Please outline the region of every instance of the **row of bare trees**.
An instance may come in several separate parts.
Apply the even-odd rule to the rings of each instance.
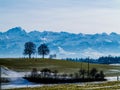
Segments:
[[[26,42],[24,46],[24,53],[22,54],[30,56],[28,57],[31,58],[31,55],[37,53],[40,55],[42,55],[42,58],[44,58],[44,56],[49,54],[50,51],[48,47],[45,43],[41,44],[37,49],[36,51],[36,45],[32,42]]]
[[[64,73],[62,74],[58,73],[58,70],[51,71],[50,69],[46,68],[42,69],[39,74],[36,68],[33,68],[32,73],[31,71],[31,76],[34,77],[49,78],[74,78],[78,79],[77,78],[84,79],[88,78],[87,79],[89,78],[92,79],[96,80],[94,79],[99,79],[103,80],[105,76],[103,72],[104,71],[97,72],[99,71],[95,68],[93,68],[90,70],[89,77],[88,74],[87,72],[89,72],[84,69],[80,69],[77,73],[72,74],[68,74]]]

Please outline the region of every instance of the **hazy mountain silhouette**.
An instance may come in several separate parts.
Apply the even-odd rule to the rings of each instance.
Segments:
[[[120,51],[120,34],[113,32],[110,34],[105,33],[99,34],[83,34],[81,33],[77,34],[65,32],[59,32],[45,31],[41,32],[37,31],[26,32],[25,30],[20,27],[16,27],[9,30],[5,32],[0,32],[0,57],[19,57],[23,56],[22,53],[23,53],[24,43],[28,41],[32,41],[33,42],[38,46],[42,43],[47,43],[47,44],[51,51],[51,53],[56,53],[58,57],[86,57],[90,56],[91,57],[95,57],[103,55],[110,55],[108,54],[118,55]]]

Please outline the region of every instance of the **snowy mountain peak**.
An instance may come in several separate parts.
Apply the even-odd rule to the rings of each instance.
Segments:
[[[107,36],[108,34],[104,32],[103,31],[102,35]]]
[[[117,36],[118,34],[114,32],[111,32],[110,35],[113,36]]]
[[[4,33],[8,34],[26,34],[25,30],[20,27],[15,27],[10,29],[6,32]]]

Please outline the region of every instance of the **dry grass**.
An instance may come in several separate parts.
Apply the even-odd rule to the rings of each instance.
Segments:
[[[26,88],[14,89],[8,89],[11,90],[120,90],[120,82],[116,81],[112,82],[108,82],[98,83],[91,83],[77,84],[66,84],[60,85],[46,86],[39,87],[29,88],[30,87]]]
[[[62,60],[48,59],[30,59],[14,58],[8,58],[2,59],[1,57],[0,61],[0,65],[3,65],[11,69],[18,71],[31,71],[31,69],[35,67],[36,68],[39,70],[43,69],[44,68],[48,68],[52,70],[58,70],[60,72],[65,73],[63,72],[68,73],[73,73],[78,72],[78,69],[79,71],[81,67],[81,63],[79,62],[75,62]],[[108,72],[108,71],[116,69],[114,70],[120,70],[120,66],[113,66],[102,64],[90,64],[90,69],[94,67],[95,68],[99,70],[103,70],[104,72]],[[82,68],[83,68],[87,70],[87,63],[82,63]],[[112,73],[110,72],[106,74],[108,75],[116,75],[116,73],[114,73],[110,74]]]

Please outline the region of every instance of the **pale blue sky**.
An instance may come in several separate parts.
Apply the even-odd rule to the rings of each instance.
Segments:
[[[120,33],[120,0],[0,0],[0,31],[5,31],[13,27],[19,26],[23,28],[28,31],[37,30],[41,31],[45,30],[50,31],[65,31],[75,33],[97,33],[108,32],[106,33],[115,32]]]

